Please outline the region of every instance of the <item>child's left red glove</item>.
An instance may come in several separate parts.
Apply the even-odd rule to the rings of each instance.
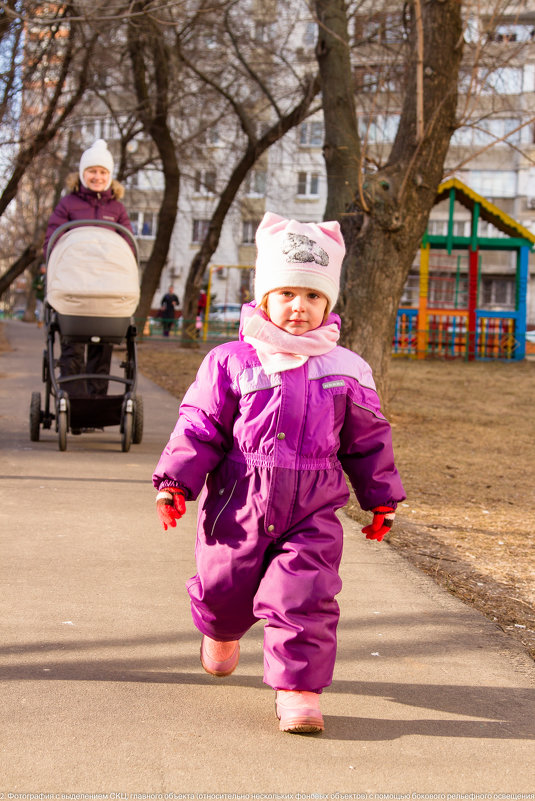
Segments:
[[[186,512],[185,497],[184,493],[181,489],[173,487],[167,487],[159,492],[156,498],[156,503],[157,513],[160,521],[165,531],[169,527],[176,527],[176,520],[180,519]]]
[[[366,534],[366,538],[381,541],[385,535],[393,525],[395,515],[395,511],[391,507],[383,506],[379,506],[372,510],[374,515],[373,522],[362,529],[362,532]]]

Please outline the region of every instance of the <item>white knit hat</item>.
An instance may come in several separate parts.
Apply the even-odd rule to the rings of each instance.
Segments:
[[[108,170],[110,174],[108,183],[105,189],[107,189],[111,186],[114,164],[112,155],[107,146],[106,142],[102,139],[98,139],[90,148],[84,151],[81,157],[79,167],[79,172],[81,183],[85,186],[87,186],[84,181],[83,174],[85,170],[91,167],[103,167]]]
[[[302,223],[295,220],[289,220],[267,211],[256,232],[257,253],[255,283],[255,299],[258,305],[266,293],[281,287],[307,287],[323,293],[328,298],[328,311],[332,310],[338,298],[341,267],[345,252],[345,246],[338,221],[333,221],[318,223]]]

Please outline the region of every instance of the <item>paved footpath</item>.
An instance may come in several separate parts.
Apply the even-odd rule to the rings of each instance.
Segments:
[[[367,542],[355,524],[346,518],[338,657],[333,685],[322,696],[327,731],[320,736],[280,734],[274,714],[274,692],[262,683],[262,630],[260,624],[244,638],[239,671],[225,680],[205,675],[198,661],[199,637],[191,622],[184,582],[193,572],[195,509],[191,506],[179,529],[166,534],[158,528],[150,475],[177,415],[177,401],[143,377],[139,389],[145,404],[144,441],[122,454],[118,429],[68,438],[68,450],[60,453],[54,432],[41,432],[41,442],[30,443],[28,414],[31,391],[41,390],[42,329],[12,321],[6,327],[13,351],[0,355],[0,651],[0,801],[50,793],[53,798],[85,794],[129,801],[143,794],[164,800],[191,793],[191,799],[254,797],[333,798],[425,798],[487,793],[489,798],[535,798],[535,665],[516,643],[486,619],[442,590],[383,543]]]

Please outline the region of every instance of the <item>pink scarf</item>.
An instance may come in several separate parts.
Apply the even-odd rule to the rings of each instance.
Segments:
[[[339,338],[339,329],[336,323],[331,323],[299,335],[290,334],[272,323],[258,307],[253,314],[245,320],[242,331],[244,340],[255,347],[264,371],[268,375],[293,369],[305,364],[309,357],[315,355],[321,355],[334,349]]]

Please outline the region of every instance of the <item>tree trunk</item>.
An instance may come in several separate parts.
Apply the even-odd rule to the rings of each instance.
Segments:
[[[128,47],[133,70],[133,80],[138,103],[138,113],[141,123],[156,145],[164,174],[164,191],[158,214],[158,226],[154,245],[143,273],[140,300],[135,314],[142,333],[167,257],[178,208],[180,173],[174,145],[170,129],[169,110],[170,89],[169,54],[165,44],[163,33],[155,22],[149,18],[140,17],[141,21],[134,19],[128,24]],[[144,58],[150,58],[153,68],[154,87],[147,78],[147,64]],[[141,12],[147,7],[145,0],[135,3],[136,11]]]
[[[406,66],[408,78],[398,132],[388,161],[384,168],[365,177],[361,195],[356,186],[355,199],[340,218],[347,249],[339,308],[343,319],[343,343],[358,352],[371,364],[384,403],[388,397],[388,370],[398,307],[407,277],[423,235],[435,199],[451,137],[456,127],[457,84],[462,51],[461,4],[456,0],[432,0],[422,6],[423,54],[423,135],[419,135],[418,121],[422,98],[417,95],[418,35],[414,12],[407,21],[408,33]],[[322,0],[318,5],[339,8],[340,0]],[[322,89],[325,97],[332,89],[324,80]],[[346,85],[353,85],[350,71],[345,78]],[[337,191],[335,183],[328,191]],[[338,178],[339,191],[344,191]]]
[[[315,5],[318,18],[318,36],[316,51],[323,91],[322,96],[324,116],[324,138],[323,153],[326,165],[328,194],[324,220],[338,220],[354,199],[360,176],[360,144],[358,132],[353,83],[347,79],[351,74],[350,52],[348,45],[348,28],[344,0],[317,0]]]
[[[36,259],[40,257],[40,253],[42,246],[42,241],[30,244],[12,265],[0,278],[0,298],[15,279],[24,272],[24,270],[32,264]]]
[[[164,181],[164,191],[158,214],[158,226],[153,248],[142,275],[140,299],[135,315],[142,333],[145,321],[149,315],[152,301],[158,287],[162,271],[166,263],[177,213],[178,206],[180,175],[176,154],[169,130],[166,128],[160,131],[151,130],[151,135],[157,147],[163,165]]]
[[[41,262],[41,258],[36,258],[30,268],[30,276],[31,281],[26,300],[26,307],[22,319],[22,321],[31,323],[36,321],[35,311],[36,309],[36,292],[33,283],[39,271]]]

